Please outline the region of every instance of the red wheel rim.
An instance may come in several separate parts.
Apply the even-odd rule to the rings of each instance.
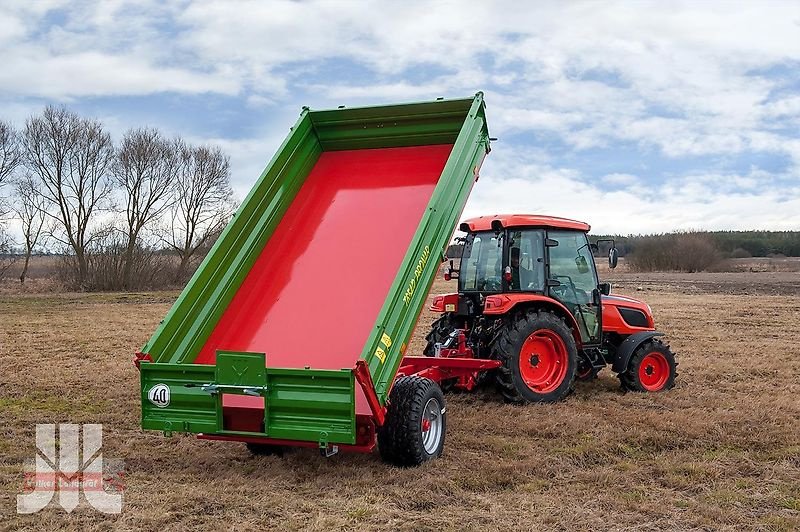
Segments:
[[[644,357],[640,363],[638,373],[640,382],[643,388],[648,391],[659,391],[664,387],[670,376],[670,366],[665,356],[659,352],[651,352]]]
[[[534,392],[544,394],[552,392],[560,386],[566,377],[568,366],[568,356],[566,344],[559,334],[549,329],[540,329],[531,334],[523,343],[519,358],[520,375],[527,386]]]

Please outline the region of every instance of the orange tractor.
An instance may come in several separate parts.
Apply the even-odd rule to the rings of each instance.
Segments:
[[[556,217],[529,215],[500,215],[474,218],[461,223],[460,228],[466,234],[458,269],[451,260],[444,279],[458,278],[458,293],[435,296],[430,310],[442,313],[427,336],[426,356],[441,358],[435,377],[444,387],[468,390],[493,378],[505,399],[513,403],[559,401],[571,391],[574,380],[592,380],[607,364],[618,374],[623,390],[655,392],[673,388],[676,376],[675,354],[658,338],[664,335],[656,331],[652,311],[646,303],[635,299],[611,294],[611,284],[599,282],[593,256],[598,243],[590,243],[587,234],[590,228],[586,223]],[[446,359],[486,359],[481,371],[446,373]],[[617,251],[610,239],[609,267],[617,267]]]

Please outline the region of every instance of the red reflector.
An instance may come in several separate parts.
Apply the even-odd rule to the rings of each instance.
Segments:
[[[449,281],[451,280],[451,276],[449,272],[445,272],[447,273],[444,273],[444,279],[445,281]]]

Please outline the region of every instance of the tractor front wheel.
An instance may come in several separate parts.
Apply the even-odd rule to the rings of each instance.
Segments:
[[[587,363],[583,364],[579,363],[578,370],[576,373],[576,380],[583,381],[591,381],[597,379],[600,372],[603,368],[596,368],[592,366]]]
[[[494,345],[494,356],[504,364],[497,371],[497,382],[500,390],[506,400],[513,403],[536,402],[553,402],[563,399],[571,391],[577,368],[577,350],[574,337],[563,319],[549,311],[533,309],[518,315],[502,330]]]
[[[399,378],[395,381],[389,397],[389,402],[384,423],[378,430],[377,434],[379,450],[383,461],[402,467],[418,466],[442,454],[446,431],[446,414],[444,397],[439,386],[430,379],[412,375]]]
[[[674,385],[677,376],[676,369],[677,365],[674,355],[668,346],[656,339],[652,339],[639,346],[630,359],[627,370],[619,375],[622,388],[627,391],[654,392],[671,389]]]

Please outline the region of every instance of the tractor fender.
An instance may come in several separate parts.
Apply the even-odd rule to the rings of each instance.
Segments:
[[[485,300],[484,309],[483,313],[487,315],[498,315],[507,314],[518,305],[533,304],[546,308],[557,313],[565,319],[568,326],[571,330],[577,346],[580,350],[583,343],[580,334],[580,330],[575,317],[562,303],[552,298],[536,294],[499,294],[487,296]]]
[[[617,350],[614,362],[612,366],[612,370],[617,373],[622,373],[627,370],[630,359],[635,350],[643,343],[655,337],[664,336],[664,333],[653,331],[642,331],[628,336],[620,345]]]

